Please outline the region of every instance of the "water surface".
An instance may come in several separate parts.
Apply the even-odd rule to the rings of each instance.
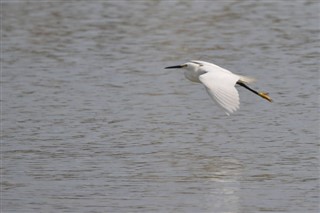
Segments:
[[[229,213],[248,212],[319,212],[319,97],[319,2],[310,0],[280,1],[231,1],[79,1],[20,2],[6,1],[2,3],[2,103],[2,212],[13,212],[208,212]],[[259,80],[252,87],[269,92],[274,101],[270,103],[239,87],[241,102],[240,110],[228,117],[212,102],[202,86],[188,81],[179,70],[165,70],[164,67],[182,63],[191,59],[206,60],[217,64],[236,73],[255,77]]]

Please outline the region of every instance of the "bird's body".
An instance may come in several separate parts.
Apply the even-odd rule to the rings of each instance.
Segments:
[[[258,92],[248,87],[245,83],[250,83],[254,81],[254,79],[249,77],[238,75],[231,72],[214,64],[202,61],[193,60],[182,65],[167,67],[165,68],[185,68],[184,74],[187,79],[193,82],[202,83],[205,87],[207,91],[210,96],[228,115],[234,112],[238,109],[240,104],[238,91],[235,87],[236,84],[242,86],[258,95],[263,98],[271,102],[272,101],[268,94],[262,92]]]

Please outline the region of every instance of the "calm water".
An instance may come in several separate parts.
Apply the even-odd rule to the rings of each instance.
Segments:
[[[2,212],[116,212],[172,212],[235,213],[278,212],[295,213],[319,211],[319,24],[320,5],[318,1],[308,0],[280,1],[123,1],[53,1],[39,3],[35,1],[5,1],[2,5],[2,64],[2,145],[2,191],[1,204]],[[256,77],[258,81],[253,87],[270,93],[275,103],[270,103],[239,87],[241,107],[238,112],[228,117],[212,102],[202,86],[188,81],[179,70],[165,70],[164,67],[182,63],[191,58],[210,61],[237,73]]]

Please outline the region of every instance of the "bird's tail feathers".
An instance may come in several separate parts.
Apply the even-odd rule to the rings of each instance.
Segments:
[[[252,77],[239,75],[240,79],[238,80],[243,83],[249,83],[247,84],[252,83],[256,81],[256,79]]]

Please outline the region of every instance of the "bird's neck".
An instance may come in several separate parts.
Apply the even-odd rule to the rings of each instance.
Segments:
[[[201,83],[199,79],[199,76],[205,73],[206,72],[202,72],[197,69],[198,70],[185,70],[184,74],[187,79],[193,82]]]

